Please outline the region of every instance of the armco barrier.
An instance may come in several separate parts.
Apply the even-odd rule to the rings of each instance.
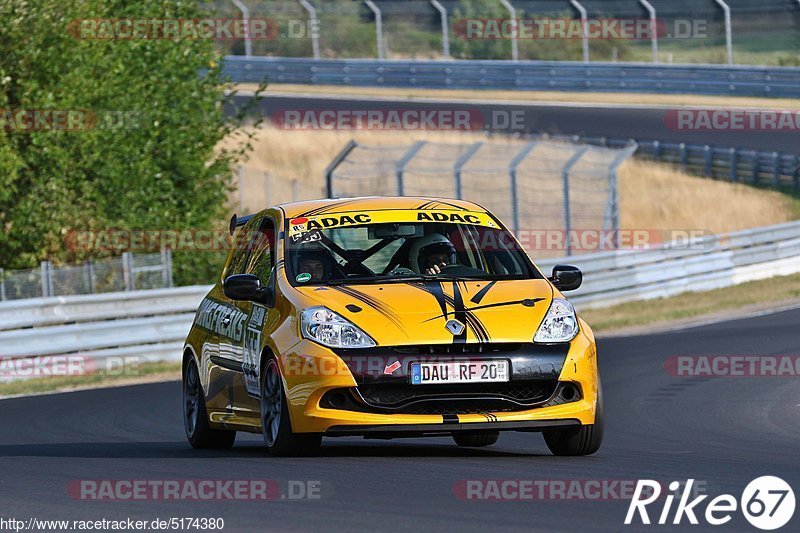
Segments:
[[[539,261],[538,266],[546,273],[557,263],[575,264],[584,271],[585,284],[569,296],[578,308],[601,307],[629,301],[665,297],[687,292],[694,292],[726,287],[748,281],[800,272],[800,221],[702,238],[692,242],[691,247],[684,244],[643,251],[620,251]]]
[[[136,356],[146,360],[179,360],[184,339],[190,327],[196,308],[209,286],[194,286],[169,289],[23,300],[0,303],[0,358],[21,358],[58,354],[76,354],[99,361],[114,357]],[[747,281],[800,272],[800,221],[698,239],[689,246],[682,244],[641,251],[619,251],[536,261],[547,275],[555,264],[564,263],[577,265],[584,271],[584,285],[569,296],[578,309],[606,306],[626,301],[649,299],[730,286]]]
[[[265,80],[272,84],[346,85],[350,86],[457,89],[476,89],[655,93],[677,93],[795,98],[800,97],[800,67],[784,67],[708,65],[656,65],[644,63],[626,63],[471,60],[425,60],[325,59],[317,60],[301,58],[225,56],[222,71],[235,82],[260,82]]]
[[[199,303],[208,290],[209,286],[191,286],[177,288],[16,300],[0,303],[0,358],[7,359],[42,357],[54,355],[76,355],[86,360],[93,360],[98,363],[112,359],[121,360],[126,357],[135,357],[137,361],[180,361],[184,341]],[[0,382],[23,376],[0,372]]]

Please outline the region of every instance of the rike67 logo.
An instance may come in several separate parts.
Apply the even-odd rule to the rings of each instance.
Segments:
[[[739,500],[731,494],[722,494],[705,503],[706,495],[698,495],[691,499],[694,479],[688,479],[685,484],[675,481],[671,482],[668,487],[670,492],[663,498],[663,506],[653,518],[648,514],[648,506],[659,501],[649,509],[657,512],[662,496],[662,485],[654,480],[639,480],[625,518],[625,524],[629,525],[640,520],[642,524],[651,525],[651,520],[660,525],[671,524],[676,525],[681,524],[684,519],[693,525],[699,524],[698,517],[705,519],[706,524],[716,526],[728,523],[739,508],[750,525],[762,530],[775,530],[784,526],[791,520],[795,509],[795,496],[791,486],[782,479],[774,476],[762,476],[751,481],[745,488]],[[673,512],[673,502],[678,501]],[[706,510],[701,511],[704,502]],[[683,491],[677,493],[683,485]]]

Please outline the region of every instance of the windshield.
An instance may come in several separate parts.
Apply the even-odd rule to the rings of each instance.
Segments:
[[[492,280],[542,278],[541,274],[536,270],[511,235],[486,213],[435,214],[411,211],[375,212],[296,218],[287,223],[286,255],[287,276],[294,285],[400,282],[427,279]]]

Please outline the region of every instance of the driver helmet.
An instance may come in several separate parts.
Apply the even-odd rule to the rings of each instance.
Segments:
[[[432,234],[417,238],[413,242],[409,251],[409,263],[410,267],[416,274],[423,274],[428,267],[426,263],[428,258],[433,255],[439,254],[443,254],[447,256],[447,264],[456,264],[456,249],[450,240],[446,237],[438,233],[432,233]]]
[[[321,278],[314,277],[313,279],[329,279],[333,270],[333,264],[334,260],[329,250],[319,246],[306,246],[299,249],[294,255],[294,272],[298,274],[301,273],[300,268],[303,263],[309,261],[321,262],[323,272]]]

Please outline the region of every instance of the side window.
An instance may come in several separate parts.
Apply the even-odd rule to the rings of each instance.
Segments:
[[[245,273],[254,274],[259,277],[263,285],[269,284],[274,262],[275,230],[275,223],[269,218],[265,218],[258,231],[254,233],[254,238],[252,243],[251,252],[246,262]]]
[[[226,277],[231,275],[243,273],[244,266],[248,250],[248,233],[247,226],[243,226],[236,229],[233,238],[233,244],[229,263],[223,277]]]

